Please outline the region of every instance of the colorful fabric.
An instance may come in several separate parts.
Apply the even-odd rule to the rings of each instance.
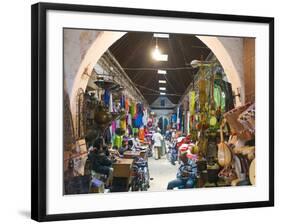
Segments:
[[[115,133],[116,127],[116,121],[112,121],[111,125],[111,129],[112,133]]]
[[[195,113],[195,91],[190,91],[189,96],[189,111],[191,115],[194,115]]]
[[[138,135],[140,140],[144,140],[145,134],[144,128],[140,128],[139,130],[139,134]]]
[[[137,114],[137,115],[134,122],[135,125],[133,125],[137,128],[139,128],[143,126],[142,117],[142,115],[141,114]]]
[[[129,111],[132,117],[134,117],[136,112],[136,105],[133,103],[132,103],[129,108]]]
[[[106,89],[104,92],[104,94],[103,99],[106,106],[109,106],[110,98],[110,91]]]
[[[122,120],[120,120],[120,128],[124,130],[126,129],[126,120],[124,119]]]
[[[125,97],[123,94],[120,99],[120,104],[121,108],[125,108]]]
[[[125,100],[125,110],[128,111],[129,111],[129,99],[127,97]]]
[[[114,142],[114,146],[118,147],[119,149],[121,147],[122,143],[122,136],[116,135],[115,134]]]

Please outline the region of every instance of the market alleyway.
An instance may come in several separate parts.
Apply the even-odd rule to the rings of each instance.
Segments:
[[[178,170],[178,165],[173,166],[166,158],[166,156],[162,156],[162,158],[158,160],[156,160],[152,157],[149,158],[148,161],[150,176],[154,180],[150,180],[150,187],[147,191],[166,191],[167,189],[168,182],[176,178],[177,168]]]

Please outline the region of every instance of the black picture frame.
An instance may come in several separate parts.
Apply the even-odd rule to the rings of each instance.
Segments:
[[[31,135],[32,151],[31,159],[32,163],[31,170],[32,175],[31,190],[32,194],[31,207],[31,218],[38,221],[70,220],[79,219],[109,217],[141,215],[186,212],[214,210],[262,207],[274,206],[274,18],[233,15],[202,13],[175,11],[169,11],[131,8],[106,7],[96,6],[67,4],[45,3],[32,4],[32,12],[31,23],[32,27],[31,34],[32,38],[31,51],[31,72],[32,80],[31,87],[32,105],[31,122],[32,131]],[[222,21],[247,22],[261,23],[269,25],[269,99],[269,160],[269,200],[265,201],[206,205],[165,207],[142,209],[104,211],[79,213],[55,214],[50,215],[46,214],[46,146],[47,142],[46,133],[47,124],[46,85],[46,24],[46,12],[49,10],[57,10],[81,12],[95,12],[116,14],[133,15],[176,18],[183,18],[200,19]]]

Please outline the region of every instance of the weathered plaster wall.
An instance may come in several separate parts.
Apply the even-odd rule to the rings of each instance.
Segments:
[[[65,88],[69,96],[71,95],[72,88],[74,83],[75,77],[78,71],[80,64],[84,58],[86,53],[88,50],[90,46],[94,41],[96,39],[100,32],[88,30],[66,29],[64,29],[64,80]]]
[[[116,41],[126,33],[124,32],[112,32],[104,31],[102,32],[90,30],[64,29],[64,34],[64,79],[65,88],[70,98],[70,103],[73,120],[75,127],[76,101],[76,94],[78,89],[81,88],[85,90],[89,80],[89,78],[94,67],[99,59],[108,48]]]

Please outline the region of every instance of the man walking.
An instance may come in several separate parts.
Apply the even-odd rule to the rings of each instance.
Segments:
[[[153,146],[154,151],[153,153],[155,160],[157,160],[161,158],[161,150],[163,137],[162,136],[160,133],[160,129],[158,128],[156,132],[153,134],[152,139],[154,142],[154,148]]]

